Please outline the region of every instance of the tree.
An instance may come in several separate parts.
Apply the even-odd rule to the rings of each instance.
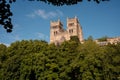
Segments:
[[[70,5],[78,4],[78,2],[82,2],[84,0],[38,0],[37,1],[41,1],[44,2],[48,4],[53,4],[51,5],[57,6]],[[99,4],[101,1],[110,1],[108,0],[92,0],[94,1]],[[37,0],[29,0],[30,1],[35,1]],[[90,1],[91,1],[91,0],[87,0]]]
[[[89,36],[87,40],[89,41],[93,41],[93,37],[91,36]]]
[[[11,16],[13,15],[11,11],[10,12],[10,7],[12,6],[10,6],[12,2],[15,2],[17,0],[8,0],[10,1],[4,0],[0,0],[0,26],[1,24],[4,28],[5,30],[6,28],[7,32],[12,32],[12,30],[13,26],[11,20]]]
[[[105,77],[110,79],[105,79],[107,80],[119,80],[120,76],[120,52],[119,47],[120,49],[120,43],[117,44],[109,44],[105,47],[106,51],[105,60],[104,59],[105,65],[104,64],[105,73],[106,76]]]
[[[109,37],[105,36],[98,39],[99,42],[107,41],[107,38]]]
[[[0,0],[0,25],[4,27],[4,30],[5,28],[7,32],[12,32],[13,26],[12,22],[11,17],[13,14],[11,10],[10,11],[11,3],[16,2],[16,0]],[[78,4],[78,2],[82,2],[84,0],[27,0],[30,1],[39,1],[44,2],[48,4],[51,4],[55,6],[71,5]],[[110,1],[108,0],[92,0],[94,1],[99,4],[101,1]],[[90,1],[91,1],[91,0],[87,0]]]
[[[2,67],[4,62],[6,61],[7,57],[7,47],[5,45],[1,44],[0,45],[0,80],[2,76],[1,72],[2,74]]]
[[[41,60],[43,60],[44,57],[40,55],[43,55],[42,51],[46,51],[46,46],[48,45],[47,42],[38,40],[24,40],[20,41],[17,41],[11,44],[10,47],[5,47],[4,45],[0,45],[0,50],[1,48],[0,53],[0,79],[3,80],[8,80],[12,79],[13,80],[17,80],[22,79],[20,80],[30,79],[35,80],[36,78],[35,76],[40,74],[38,74],[36,73],[40,71],[36,71],[40,69],[39,68],[38,66],[41,66],[38,64],[43,64]],[[6,56],[4,60],[4,55],[7,54],[7,58],[6,60]],[[7,76],[4,76],[5,75]]]
[[[100,46],[90,39],[91,40],[87,40],[82,44],[81,44],[77,42],[76,43],[74,39],[69,41],[63,42],[60,46],[56,46],[53,44],[49,44],[48,46],[48,43],[44,41],[34,40],[27,40],[17,41],[13,43],[8,47],[2,44],[0,44],[0,80],[119,80],[120,76],[120,43],[116,44],[109,44],[105,46]]]
[[[6,60],[7,56],[6,51],[7,53],[7,48],[4,44],[0,44],[0,63],[4,62]]]
[[[70,41],[74,41],[79,43],[78,44],[80,43],[78,36],[70,36]]]

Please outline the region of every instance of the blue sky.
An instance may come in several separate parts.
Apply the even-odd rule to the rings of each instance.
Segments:
[[[32,2],[25,0],[17,0],[16,2],[12,4],[12,8],[11,9],[13,13],[12,20],[14,27],[14,28],[12,33],[7,33],[3,27],[0,27],[0,43],[3,43],[8,45],[18,40],[28,40],[32,39],[33,40],[35,39],[42,40],[40,39],[45,40],[48,42],[49,42],[50,30],[50,21],[52,20],[56,20],[59,18],[63,24],[65,29],[66,29],[66,17],[71,18],[75,16],[77,16],[79,19],[80,24],[82,25],[83,33],[85,39],[89,37],[91,35],[94,39],[99,38],[105,36],[112,37],[116,37],[120,36],[120,0],[111,0],[108,2],[102,2],[99,4],[98,4],[94,2],[89,2],[86,0],[85,0],[81,3],[76,4],[78,5],[66,6],[59,7],[55,6],[46,4],[42,2],[36,2],[38,1]]]

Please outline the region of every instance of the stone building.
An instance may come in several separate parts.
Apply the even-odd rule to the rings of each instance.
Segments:
[[[108,38],[107,41],[112,44],[116,44],[120,42],[120,37],[115,37],[113,38]]]
[[[50,24],[50,43],[53,43],[58,44],[71,39],[69,38],[72,36],[77,36],[78,37],[80,42],[83,42],[84,39],[83,38],[82,28],[79,22],[77,17],[73,17],[75,18],[67,18],[67,29],[65,29],[67,30],[63,29],[63,25],[61,21],[60,20],[59,18],[57,21],[51,21]]]
[[[96,43],[102,46],[107,45],[110,43],[111,44],[116,44],[120,42],[120,37],[113,37],[111,38],[107,38],[106,41],[103,41],[95,40]]]

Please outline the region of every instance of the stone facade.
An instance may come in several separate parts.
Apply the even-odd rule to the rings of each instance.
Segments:
[[[68,40],[70,40],[70,36],[77,36],[78,37],[80,42],[83,42],[84,39],[83,38],[82,28],[79,22],[77,17],[73,17],[75,18],[67,18],[67,29],[65,29],[67,30],[63,29],[63,25],[59,19],[57,20],[59,21],[51,21],[50,24],[50,43],[53,43],[58,44]]]
[[[107,38],[107,40],[105,41],[99,42],[101,41],[95,40],[96,43],[102,46],[107,45],[108,45],[108,43],[112,44],[116,44],[120,42],[120,37],[116,37],[112,38]]]
[[[120,37],[115,37],[113,38],[108,38],[107,41],[112,44],[116,44],[120,42]]]

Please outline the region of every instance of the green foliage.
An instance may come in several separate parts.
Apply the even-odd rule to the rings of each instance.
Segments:
[[[89,36],[87,40],[92,41],[93,41],[93,37],[91,36]]]
[[[74,41],[80,43],[78,36],[70,36],[70,41]]]
[[[7,47],[5,45],[1,44],[0,45],[0,62],[3,62],[7,57],[6,53]]]
[[[91,39],[86,40],[83,44],[76,42],[76,38],[74,41],[74,39],[69,41],[63,42],[60,46],[56,46],[53,44],[48,44],[48,43],[44,41],[34,40],[27,40],[17,41],[13,43],[8,47],[2,44],[0,44],[0,80],[119,80],[120,76],[120,43],[116,44],[110,44],[102,47],[98,45]]]
[[[11,3],[15,2],[17,0],[0,0],[0,25],[4,27],[4,30],[5,28],[7,32],[12,32],[13,24],[12,26],[11,16],[13,15],[10,9],[11,7]]]
[[[103,37],[98,39],[99,42],[107,41],[107,38],[109,37],[105,36]]]

